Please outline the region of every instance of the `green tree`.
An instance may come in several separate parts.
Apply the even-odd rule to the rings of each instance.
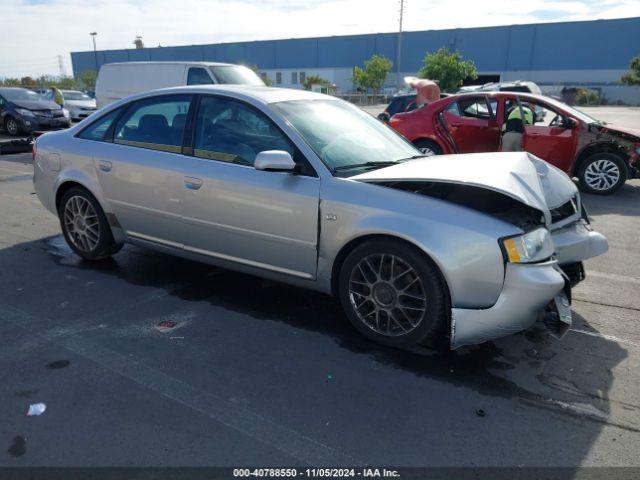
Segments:
[[[59,77],[55,83],[55,87],[56,86],[61,89],[75,89],[77,84],[76,79],[70,76],[66,76],[62,77],[63,76]]]
[[[9,87],[19,87],[21,84],[20,79],[16,78],[6,78],[1,82],[2,86]]]
[[[630,68],[629,72],[621,77],[621,82],[628,85],[640,85],[640,57],[634,57],[630,63]]]
[[[20,79],[20,82],[22,86],[30,88],[36,86],[36,81],[30,76],[25,76]]]
[[[392,67],[392,62],[384,56],[374,55],[368,60],[364,62],[364,69],[358,67],[354,67],[352,75],[352,83],[365,91],[371,89],[376,94],[384,85],[387,76]]]
[[[427,53],[423,61],[423,66],[417,75],[420,77],[438,81],[440,88],[443,92],[452,92],[461,86],[466,79],[477,80],[477,71],[473,62],[469,60],[462,60],[462,55],[458,52],[452,52],[444,46],[434,53]]]
[[[328,86],[332,84],[327,80],[323,78],[318,75],[311,75],[306,77],[304,82],[303,83],[303,88],[306,90],[311,90],[312,86],[317,85]]]
[[[77,78],[77,81],[82,84],[86,88],[91,90],[95,89],[96,82],[97,76],[97,72],[91,68],[90,70],[86,70],[80,73]]]

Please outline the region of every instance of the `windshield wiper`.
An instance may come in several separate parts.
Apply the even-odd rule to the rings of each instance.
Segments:
[[[401,162],[397,161],[383,161],[375,162],[371,161],[369,162],[353,164],[344,165],[333,167],[332,171],[334,172],[347,170],[359,168],[378,167],[383,167],[395,165]]]

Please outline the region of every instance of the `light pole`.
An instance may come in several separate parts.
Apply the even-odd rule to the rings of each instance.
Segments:
[[[398,35],[397,48],[396,62],[397,78],[397,87],[399,91],[402,87],[402,82],[400,77],[401,73],[401,59],[402,37],[403,22],[404,4],[404,0],[400,0],[399,31]]]
[[[92,38],[93,42],[94,56],[95,66],[96,76],[98,72],[98,61],[97,57],[96,40],[97,32],[91,32],[90,34]]]

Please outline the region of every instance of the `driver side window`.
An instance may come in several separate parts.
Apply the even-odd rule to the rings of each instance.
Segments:
[[[202,98],[195,123],[195,134],[194,155],[202,158],[244,165],[253,166],[256,155],[261,151],[272,150],[283,150],[288,152],[295,158],[295,148],[279,129],[262,113],[240,102],[218,97],[208,96]]]
[[[524,115],[524,124],[546,127],[550,127],[559,126],[562,122],[562,115],[555,110],[544,104],[532,101],[524,98],[520,98],[520,108],[515,100],[510,100],[505,103],[505,115],[507,119],[514,116],[520,117],[519,110],[521,108]]]

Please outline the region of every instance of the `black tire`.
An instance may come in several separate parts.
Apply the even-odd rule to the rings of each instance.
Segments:
[[[448,307],[447,293],[436,267],[420,252],[415,248],[402,242],[391,239],[370,240],[354,249],[346,258],[340,269],[338,287],[341,304],[350,321],[358,331],[370,339],[382,344],[395,347],[415,345],[427,340],[437,342],[447,336],[448,317],[445,312]],[[413,306],[424,306],[424,310],[415,313],[411,320],[406,316],[401,315],[409,298],[400,301],[400,297],[416,294],[412,290],[386,298],[387,305],[379,303],[375,293],[380,284],[389,283],[388,272],[393,268],[396,275],[408,266],[414,270],[410,274],[396,276],[393,287],[403,287],[402,282],[413,284],[412,288],[424,291],[425,303],[413,301]],[[368,259],[375,265],[375,259],[385,254],[388,266],[391,256],[395,259],[390,268],[381,268],[382,280],[378,279],[369,290],[372,299],[361,302],[365,296],[356,291],[362,284],[356,280],[364,271],[358,267]],[[378,309],[373,316],[362,314],[370,308]],[[394,312],[391,318],[388,313],[380,313],[383,309]],[[402,312],[397,311],[403,303]],[[401,323],[394,319],[392,317],[400,318]],[[415,282],[416,277],[420,280],[419,284]]]
[[[433,155],[442,155],[442,150],[438,144],[435,141],[427,139],[419,139],[414,142],[415,146],[424,153],[432,152]]]
[[[581,190],[587,193],[602,195],[608,195],[614,193],[623,186],[627,178],[627,167],[625,162],[618,154],[607,152],[591,154],[580,166],[578,170],[578,177]],[[597,172],[604,172],[606,178],[598,179]],[[617,175],[617,180],[613,180]]]
[[[91,261],[101,260],[110,257],[121,249],[122,245],[116,243],[105,215],[99,203],[92,194],[82,187],[72,187],[63,194],[58,206],[58,212],[62,230],[65,240],[74,252],[83,259]],[[69,221],[70,217],[74,218],[72,211],[75,205],[86,205],[83,200],[91,206],[95,215],[90,215],[92,222],[81,222],[85,227],[82,231],[87,232],[91,228],[91,238],[88,243],[78,239],[79,235],[73,231],[78,228],[75,221]],[[64,215],[69,208],[69,217]]]
[[[11,136],[17,136],[21,134],[21,129],[17,121],[12,116],[6,115],[4,122],[4,128],[6,133]]]

